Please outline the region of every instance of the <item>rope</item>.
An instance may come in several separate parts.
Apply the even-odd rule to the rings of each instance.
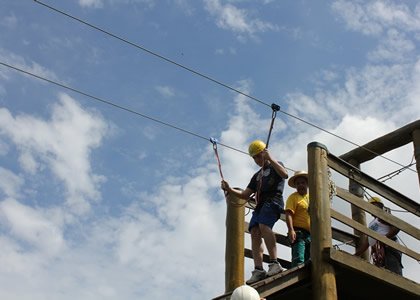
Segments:
[[[266,148],[268,148],[269,143],[272,131],[274,124],[275,119],[278,111],[280,110],[280,106],[274,103],[271,105],[272,111],[272,118],[270,126],[268,135],[266,144]]]
[[[272,130],[274,126],[274,122],[278,111],[280,110],[280,106],[274,103],[271,105],[272,111],[272,117],[266,143],[266,149],[268,149],[268,146],[270,141]],[[261,168],[259,176],[260,176],[260,181],[259,179],[255,198],[257,206],[260,201],[260,196],[262,185],[262,184],[264,173],[265,160],[263,160],[263,164]]]
[[[216,139],[211,137],[210,140],[211,144],[212,142],[214,152],[217,160],[219,172],[222,180],[224,181],[224,177],[222,171],[220,159],[218,154],[217,145],[217,141]]]
[[[329,194],[329,198],[332,203],[333,198],[336,194],[336,185],[332,179],[331,178],[331,171],[329,167],[328,170],[328,180]]]

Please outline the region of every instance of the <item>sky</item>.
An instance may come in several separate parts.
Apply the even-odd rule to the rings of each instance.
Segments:
[[[246,154],[248,144],[255,139],[266,140],[272,118],[271,103],[279,105],[269,146],[272,155],[290,170],[307,170],[307,144],[316,141],[323,143],[332,154],[338,156],[356,147],[343,139],[361,145],[420,118],[420,4],[416,1],[201,0],[158,1],[154,0],[80,0],[43,2],[115,35],[118,39],[80,23],[32,0],[0,0],[0,266],[0,299],[208,299],[223,294],[226,204],[220,186],[220,177],[210,138],[217,139],[223,175],[232,186],[245,188],[257,167]],[[362,170],[377,179],[413,162],[413,145],[409,144],[361,165]],[[385,182],[418,203],[419,180],[414,166]],[[403,259],[405,276],[420,283],[420,264],[405,255]],[[419,218],[403,212],[385,199],[385,205],[397,210],[392,213],[420,228]],[[350,206],[335,196],[331,206],[348,214]],[[411,249],[419,249],[419,242],[404,234],[399,236]],[[6,64],[73,89],[69,89],[14,70]],[[337,185],[347,189],[348,181],[333,172],[332,177]],[[280,246],[278,256],[290,260],[290,249]],[[281,220],[273,227],[278,233],[286,234],[285,224]],[[246,278],[253,267],[252,260],[246,259]],[[286,186],[285,197],[294,191]]]

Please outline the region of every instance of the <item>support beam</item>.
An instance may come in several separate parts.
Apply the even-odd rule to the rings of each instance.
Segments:
[[[366,215],[364,211],[355,205],[351,204],[351,208],[352,218],[354,220],[362,225],[366,226]],[[356,181],[350,178],[349,179],[349,189],[350,193],[362,199],[364,196],[364,192],[362,186]],[[354,234],[360,237],[356,242],[356,249],[361,245],[366,242],[367,237],[355,229],[353,229]],[[352,158],[349,161],[350,164],[359,169],[360,169],[360,165],[358,161]],[[366,250],[361,257],[368,261],[369,259],[369,250]]]
[[[330,206],[327,164],[327,148],[321,144],[314,142],[307,145],[308,155],[308,170],[311,226],[311,237],[312,235],[311,252],[313,295],[313,299],[320,300],[337,300],[337,292],[334,268],[328,261],[324,259],[324,253],[328,251],[332,248],[332,238],[331,225]]]
[[[416,161],[416,166],[418,175],[419,183],[420,186],[420,129],[415,129],[417,130],[414,130],[412,135],[414,147],[414,154]]]
[[[226,238],[225,261],[225,292],[233,291],[235,288],[244,284],[244,227],[245,205],[244,201],[230,194],[226,196],[227,209],[226,222]]]
[[[348,152],[340,156],[340,158],[348,162],[350,159],[354,159],[360,163],[365,162],[385,153],[405,145],[412,142],[412,133],[416,130],[420,130],[420,120],[411,123],[394,131],[376,139],[362,146]]]

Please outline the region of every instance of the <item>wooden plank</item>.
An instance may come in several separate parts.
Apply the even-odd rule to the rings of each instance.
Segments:
[[[290,287],[303,281],[307,282],[306,286],[309,286],[311,284],[309,280],[310,276],[310,269],[308,264],[303,264],[299,266],[268,278],[263,281],[252,286],[257,289],[261,298],[269,297],[277,292],[284,290]],[[300,288],[305,288],[301,286]]]
[[[354,159],[360,163],[365,162],[394,149],[398,148],[411,142],[412,140],[412,132],[417,129],[420,129],[420,120],[417,120],[398,129],[374,140],[362,146],[348,152],[340,156],[340,158],[348,162],[350,159]]]
[[[343,251],[339,251],[334,249],[330,249],[330,259],[334,262],[358,272],[362,272],[368,274],[373,277],[375,277],[379,280],[387,283],[397,288],[413,294],[420,296],[420,284],[403,277],[387,270],[376,266],[356,256],[350,254]]]
[[[290,269],[291,265],[291,262],[280,258],[276,259],[279,261],[283,268]],[[244,251],[244,256],[248,258],[253,259],[252,252],[252,250],[247,248],[245,248]],[[266,264],[270,263],[270,259],[268,255],[267,254],[263,254],[263,262],[268,263]]]
[[[338,212],[332,209],[331,210],[331,217],[353,228],[354,228],[375,239],[382,242],[387,245],[413,258],[418,261],[420,258],[420,254],[412,250],[393,241],[382,235],[381,235],[374,231],[366,227]]]
[[[340,229],[332,227],[332,237],[333,239],[349,245],[355,246],[355,242],[358,238],[359,237],[351,233],[346,232]],[[276,242],[280,244],[285,246],[290,247],[290,242],[287,236],[274,232],[276,238]],[[244,224],[245,229],[245,233],[250,234],[249,229],[248,231],[249,223],[245,221]]]
[[[398,192],[384,184],[364,173],[360,170],[349,164],[343,160],[331,154],[328,154],[328,166],[345,176],[357,182],[375,192],[381,195],[395,204],[420,217],[420,204],[416,202],[404,195]]]
[[[396,217],[371,204],[352,194],[348,191],[339,187],[336,187],[337,195],[339,197],[364,210],[378,217],[388,223],[402,230],[408,234],[419,240],[420,240],[420,229],[419,229]]]
[[[356,241],[359,237],[353,234],[347,232],[337,228],[332,227],[332,238],[335,240],[339,241],[348,245],[354,246],[356,245]]]
[[[294,285],[302,282],[303,281],[307,283],[303,285],[299,285],[300,289],[310,285],[310,264],[303,264],[294,268],[275,275],[262,280],[250,285],[254,288],[259,292],[260,297],[264,298],[267,297],[272,296],[276,293],[284,290]],[[227,300],[231,299],[232,292],[229,292],[212,299],[215,300]]]

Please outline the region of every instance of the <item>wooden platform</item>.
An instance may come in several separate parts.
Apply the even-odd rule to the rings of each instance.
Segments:
[[[332,249],[329,253],[326,253],[326,257],[332,264],[336,273],[336,280],[338,299],[343,300],[352,300],[356,299],[361,300],[384,299],[407,300],[416,300],[420,299],[420,284],[393,273],[383,268],[379,268],[360,258],[339,250]],[[271,300],[282,300],[313,299],[311,279],[311,267],[310,262],[271,277],[269,277],[252,285],[259,293],[261,297]],[[217,297],[213,300],[230,299],[231,292]]]

